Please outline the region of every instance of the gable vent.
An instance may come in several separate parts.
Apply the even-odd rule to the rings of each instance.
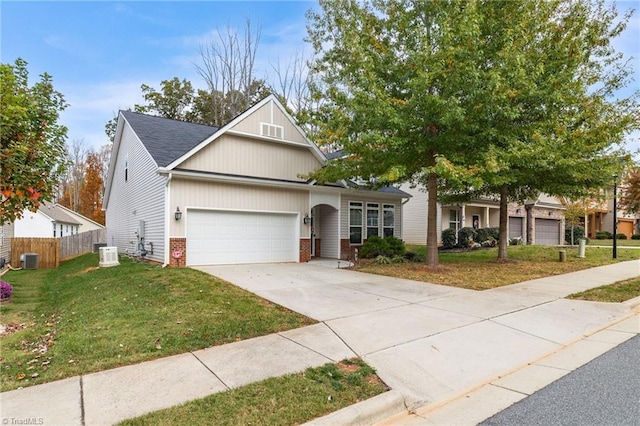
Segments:
[[[276,125],[262,122],[261,125],[261,135],[279,139],[284,139],[284,127]]]

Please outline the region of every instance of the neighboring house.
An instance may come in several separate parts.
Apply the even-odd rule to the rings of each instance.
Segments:
[[[521,205],[510,203],[508,207],[508,234],[510,239],[517,238],[528,244],[553,245],[564,244],[564,207],[557,199],[543,194],[535,201],[531,201]],[[471,201],[466,203],[450,204],[444,204],[438,203],[438,214],[437,225],[438,241],[440,245],[442,231],[449,228],[453,228],[457,231],[464,227],[484,228],[493,227],[499,227],[499,199],[484,198]],[[428,194],[417,188],[412,188],[409,184],[405,184],[399,188],[413,196],[403,208],[403,238],[405,242],[413,244],[426,244],[427,226],[427,208]]]
[[[107,227],[107,243],[120,251],[144,249],[150,259],[174,266],[266,262],[304,262],[312,257],[347,258],[371,234],[402,236],[402,203],[409,195],[395,188],[384,188],[378,191],[366,190],[346,181],[330,185],[321,185],[302,177],[324,165],[328,160],[318,147],[309,140],[274,96],[268,96],[221,128],[201,125],[123,111],[119,115],[104,197]]]
[[[10,261],[11,257],[11,239],[14,235],[14,224],[12,223],[0,225],[0,268]]]
[[[59,204],[56,204],[57,207],[63,210],[66,214],[80,223],[80,228],[79,232],[87,232],[89,231],[105,229],[105,226],[82,215],[66,207]]]
[[[63,207],[57,204],[47,202],[41,204],[36,213],[26,210],[22,218],[18,219],[14,222],[14,237],[35,237],[58,238],[79,233],[81,224],[79,221],[69,215]]]
[[[585,217],[581,218],[582,224],[586,230],[586,236],[592,239],[596,238],[597,233],[603,231],[613,233],[613,190],[610,188],[599,192],[603,199],[596,201],[592,201],[589,207],[589,213]],[[630,239],[633,234],[640,234],[640,214],[629,214],[620,209],[618,203],[617,220],[617,234],[625,234],[627,239]],[[617,195],[620,196],[620,190]]]

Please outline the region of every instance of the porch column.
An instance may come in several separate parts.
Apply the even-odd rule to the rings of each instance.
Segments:
[[[464,204],[462,204],[461,209],[461,216],[460,220],[461,220],[460,228],[462,228],[466,226],[466,205]]]
[[[490,209],[489,207],[485,207],[485,214],[484,212],[485,220],[485,228],[489,228],[490,226]]]

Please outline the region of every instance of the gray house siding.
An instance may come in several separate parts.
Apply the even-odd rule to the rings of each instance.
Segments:
[[[11,239],[14,235],[14,227],[13,223],[9,224],[0,225],[0,258],[4,258],[7,263],[11,260]]]
[[[155,173],[158,167],[129,126],[126,122],[123,128],[120,148],[115,162],[112,186],[117,186],[120,190],[111,192],[106,214],[107,234],[107,245],[118,247],[119,252],[136,249],[137,237],[136,232],[141,221],[144,221],[145,243],[145,248],[149,251],[148,258],[160,262],[164,262],[165,233],[164,235],[165,186],[166,178]],[[153,253],[150,253],[151,243],[153,247]]]

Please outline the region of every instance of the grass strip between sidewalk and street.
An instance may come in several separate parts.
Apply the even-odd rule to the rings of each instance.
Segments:
[[[640,276],[629,280],[620,281],[610,285],[606,285],[570,295],[566,297],[570,299],[593,301],[620,303],[640,296]]]
[[[7,329],[0,338],[0,390],[4,391],[104,370],[310,325],[316,321],[277,305],[205,273],[187,268],[159,268],[154,265],[134,263],[124,257],[118,267],[98,268],[97,254],[88,254],[63,263],[56,269],[10,271],[1,278],[14,286],[11,303],[0,305],[0,319]]]
[[[374,370],[359,359],[353,359],[334,364],[329,364],[316,368],[309,368],[305,372],[267,379],[180,405],[121,422],[122,426],[138,426],[145,425],[164,426],[184,424],[247,425],[292,425],[304,423],[385,392],[389,389],[375,374]]]

